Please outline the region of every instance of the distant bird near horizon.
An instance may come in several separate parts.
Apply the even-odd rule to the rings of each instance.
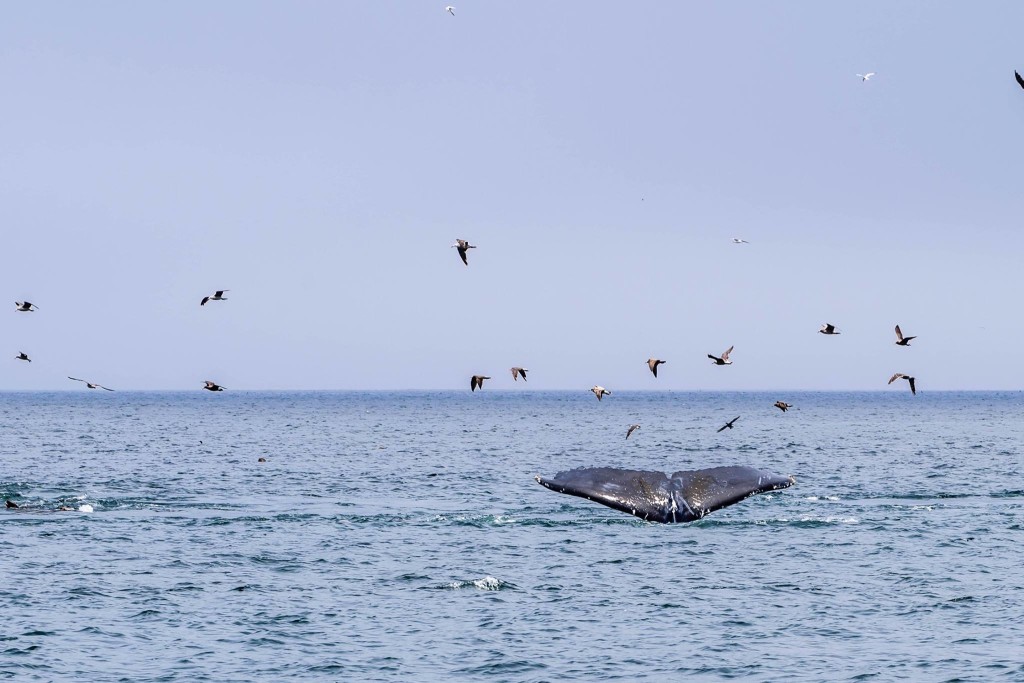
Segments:
[[[626,435],[626,437],[627,441],[628,439],[633,432],[641,427],[641,425],[639,424],[633,424],[628,427]]]
[[[1024,88],[1024,79],[1015,69],[1015,78],[1018,84],[1023,88]]]
[[[223,391],[226,387],[221,386],[214,382],[209,380],[205,380],[203,389],[215,392]]]
[[[841,334],[832,323],[824,323],[818,333],[829,335],[836,335]]]
[[[114,390],[99,384],[89,382],[83,379],[76,378],[68,376],[68,379],[85,383],[88,389],[95,389],[100,388],[109,391],[114,391]]]
[[[29,362],[32,362],[28,355],[23,352],[19,352],[19,354],[14,358],[16,359]]]
[[[739,415],[732,420],[728,422],[717,430],[719,433],[726,429],[734,429],[734,424],[740,417]]]
[[[723,353],[722,353],[721,357],[717,357],[711,354],[707,354],[708,358],[713,359],[713,364],[720,365],[728,365],[733,363],[729,360],[729,356],[733,350],[735,346],[731,346]]]
[[[786,412],[789,408],[793,407],[792,405],[780,400],[775,403],[773,406],[779,408],[782,412]]]
[[[870,73],[863,74],[859,74],[859,73],[855,75],[862,78],[862,82],[866,82],[870,80],[872,77],[876,75],[876,73],[874,72],[868,72]]]
[[[612,393],[601,386],[596,385],[589,391],[593,392],[599,401],[602,400],[604,395],[611,395]]]
[[[209,301],[222,301],[228,299],[222,295],[226,292],[231,290],[218,290],[211,296],[205,296],[201,301],[200,305],[203,306]]]
[[[489,376],[485,376],[473,375],[471,378],[471,391],[475,391],[479,387],[482,391],[484,380],[491,379]]]
[[[456,16],[454,10],[457,9],[453,6],[450,6],[450,5],[445,7],[445,11],[452,15],[452,16]]]
[[[738,237],[734,237],[733,239],[732,237],[732,243],[737,244],[746,244],[750,243],[746,240]]]
[[[460,239],[456,239],[456,242],[450,246],[458,249],[458,253],[465,265],[468,265],[467,253],[468,249],[476,248],[476,245],[472,245],[466,240]]]
[[[657,369],[660,364],[665,364],[666,361],[658,359],[650,358],[647,362],[650,370],[656,379],[657,375]]]
[[[902,373],[896,373],[889,379],[888,384],[892,384],[895,380],[900,379],[904,379],[908,380],[911,390],[913,395],[916,395],[915,377],[910,376]]]
[[[31,312],[39,308],[30,302],[26,301],[24,302],[16,302],[16,310],[20,312]]]
[[[899,325],[898,324],[895,326],[895,330],[897,337],[896,345],[905,346],[909,346],[910,341],[916,338],[916,336],[912,336],[904,337],[902,333]]]
[[[527,375],[528,369],[523,368],[519,367],[512,367],[511,371],[514,381],[518,381],[518,377],[521,376],[525,382],[527,379]]]

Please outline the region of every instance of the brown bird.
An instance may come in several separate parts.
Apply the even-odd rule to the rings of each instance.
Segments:
[[[595,395],[600,402],[604,395],[611,395],[611,392],[602,387],[596,384],[591,390]]]
[[[87,388],[92,389],[100,388],[109,391],[114,391],[114,390],[98,384],[89,382],[85,380],[71,377],[67,377],[72,380],[82,382],[86,384]]]
[[[793,405],[781,401],[777,401],[773,406],[779,408],[782,412],[786,412]]]
[[[657,371],[658,365],[667,363],[665,361],[658,359],[650,358],[647,362],[649,368],[655,377],[657,377]]]
[[[467,253],[468,249],[476,248],[476,245],[471,245],[468,241],[461,239],[457,239],[455,243],[450,246],[457,248],[458,253],[465,265],[468,266]]]
[[[737,416],[732,420],[728,422],[723,426],[718,429],[717,432],[721,432],[726,429],[733,429],[734,423],[738,420],[740,416]]]
[[[628,427],[626,438],[627,440],[633,432],[641,427],[641,425],[637,424],[633,424]]]
[[[205,380],[203,389],[215,392],[223,391],[226,388],[211,381]]]
[[[916,395],[915,378],[901,373],[896,373],[889,379],[888,384],[892,384],[895,380],[900,379],[905,379],[909,382],[912,394]]]
[[[30,302],[26,301],[24,302],[16,302],[16,310],[20,312],[30,312],[38,309],[39,308]]]
[[[19,355],[15,357],[16,359],[24,361],[31,362],[31,359],[23,352],[19,352]]]
[[[518,381],[518,377],[520,376],[524,379],[524,383],[527,379],[527,375],[528,369],[517,367],[512,367],[511,370],[514,381]]]
[[[829,335],[840,334],[836,327],[830,323],[824,323],[818,333]]]
[[[477,387],[478,388],[483,389],[483,381],[491,378],[487,376],[483,376],[475,375],[471,377],[471,391],[475,391]]]
[[[5,502],[5,504],[6,508],[11,509],[17,509],[19,506],[14,502],[8,499]]]
[[[734,346],[730,346],[721,356],[722,357],[717,357],[711,354],[708,354],[708,358],[712,359],[714,364],[719,365],[728,365],[733,363],[729,359],[729,354],[733,351]]]
[[[911,340],[917,338],[915,336],[904,337],[902,333],[899,325],[896,325],[895,330],[897,337],[896,345],[905,346],[909,346],[909,343]]]
[[[222,295],[226,292],[231,290],[217,290],[214,295],[210,296],[205,296],[201,301],[201,306],[203,306],[209,301],[222,301],[228,299]]]

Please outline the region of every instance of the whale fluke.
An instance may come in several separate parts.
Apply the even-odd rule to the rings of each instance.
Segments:
[[[745,466],[727,466],[689,471],[680,471],[669,475],[662,472],[630,470],[604,467],[577,469],[558,473],[551,480],[536,475],[537,482],[554,491],[585,498],[649,521],[666,523],[695,521],[714,511],[733,504],[755,494],[789,487],[796,482],[792,476],[782,476]]]

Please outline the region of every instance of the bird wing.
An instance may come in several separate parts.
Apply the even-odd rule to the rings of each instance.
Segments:
[[[888,384],[892,383],[896,380],[905,376],[901,373],[896,373],[889,379]]]
[[[465,264],[468,266],[467,251],[465,247],[459,244],[457,251],[458,250],[459,255]]]
[[[913,395],[916,395],[916,391],[915,378],[913,377],[909,377],[908,379],[909,381],[911,390]]]
[[[728,360],[730,354],[734,348],[734,346],[730,346],[722,355],[721,360]]]
[[[98,387],[105,390],[110,391],[114,391],[114,390],[109,388],[102,385],[95,385]]]
[[[724,425],[717,430],[717,432],[721,432],[725,430],[725,429],[729,427],[729,424],[725,424],[727,425]]]
[[[471,377],[471,391],[475,391],[476,386],[478,381],[476,376],[472,376],[474,377]]]
[[[1023,88],[1024,88],[1024,79],[1016,70],[1015,73],[1015,78],[1019,85]]]
[[[520,373],[525,382],[526,380],[527,382],[527,371],[528,370],[520,368]]]
[[[208,296],[204,296],[202,300],[200,305],[203,306],[210,300],[210,297]]]
[[[68,376],[69,379],[76,381],[83,382],[87,382],[86,380],[72,377]]]
[[[898,340],[898,341],[902,341],[904,338],[901,331],[900,327],[898,324],[895,326],[895,330]]]
[[[632,425],[627,429],[626,439],[628,439],[633,432],[634,431],[638,428],[639,428],[639,425]]]
[[[914,336],[904,337],[903,341],[908,342],[914,339],[916,339],[916,336]]]

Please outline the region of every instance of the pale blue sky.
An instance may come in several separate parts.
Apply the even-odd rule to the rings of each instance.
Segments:
[[[208,378],[232,388],[467,388],[471,373],[492,375],[485,391],[513,387],[509,366],[530,367],[529,388],[690,389],[879,389],[894,371],[915,374],[921,389],[1021,388],[1024,366],[1012,347],[1024,334],[1020,311],[1024,157],[1024,93],[1012,77],[1024,64],[1024,4],[931,2],[456,2],[455,18],[438,2],[48,2],[7,4],[0,25],[3,142],[0,152],[0,217],[7,237],[0,277],[9,312],[0,315],[0,388],[9,389],[81,388],[65,379],[70,373],[120,389],[196,389]],[[450,245],[457,236],[478,244],[465,268]],[[712,367],[706,356],[736,344],[731,368]],[[895,323],[918,338],[908,350],[893,345]],[[644,363],[651,354],[669,361],[654,381]],[[199,307],[201,297],[227,287],[230,300]],[[14,300],[38,303],[36,314],[15,313]],[[841,327],[838,338],[816,334],[826,320]],[[34,357],[32,365],[12,359],[19,350]],[[878,73],[868,84],[854,74]]]

